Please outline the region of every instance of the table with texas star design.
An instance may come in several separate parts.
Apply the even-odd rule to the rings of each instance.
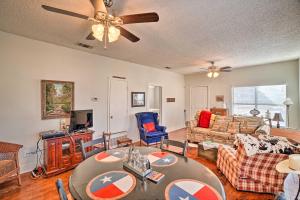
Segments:
[[[149,199],[153,200],[158,199],[171,199],[178,194],[178,200],[183,199],[200,199],[201,195],[212,195],[216,194],[214,199],[218,200],[221,199],[225,200],[226,197],[223,186],[217,176],[207,168],[201,164],[191,159],[172,153],[163,151],[157,148],[147,147],[136,147],[143,156],[147,154],[153,170],[163,173],[166,176],[157,184],[147,180],[143,181],[137,177],[123,169],[123,156],[128,148],[122,148],[111,150],[97,154],[85,160],[75,168],[69,180],[69,188],[73,198],[78,200],[95,199],[131,199],[129,200]]]

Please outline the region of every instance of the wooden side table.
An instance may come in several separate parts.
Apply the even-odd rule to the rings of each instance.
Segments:
[[[120,147],[128,146],[132,145],[132,140],[126,137],[125,138],[121,138],[117,140],[117,146]]]
[[[228,109],[224,108],[214,108],[216,107],[210,109],[210,110],[212,114],[224,116],[228,116]]]

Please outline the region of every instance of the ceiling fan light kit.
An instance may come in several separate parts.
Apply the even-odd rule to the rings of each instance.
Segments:
[[[207,75],[209,78],[217,78],[220,74],[220,73],[216,71],[215,72],[211,71],[213,72],[208,72]]]
[[[96,39],[100,41],[104,41],[106,36],[106,31],[107,33],[109,43],[110,42],[114,42],[118,40],[120,35],[120,29],[113,25],[108,25],[109,24],[107,23],[100,23],[92,25],[92,29],[93,35]],[[103,25],[106,24],[108,24],[107,25]]]
[[[210,65],[207,69],[202,68],[200,69],[207,71],[207,74],[206,74],[208,78],[215,78],[219,77],[220,73],[223,72],[230,72],[232,71],[232,67],[227,66],[225,67],[218,67],[214,65],[214,61],[209,62],[211,63],[211,67]]]

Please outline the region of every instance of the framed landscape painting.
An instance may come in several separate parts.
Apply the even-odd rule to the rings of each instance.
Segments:
[[[51,119],[64,118],[68,118],[70,117],[70,113],[74,108],[74,82],[63,81],[45,80],[41,80],[41,99],[42,119]]]

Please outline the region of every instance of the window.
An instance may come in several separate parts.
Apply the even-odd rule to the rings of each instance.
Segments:
[[[285,126],[286,116],[286,107],[283,103],[286,98],[286,85],[271,85],[267,86],[260,86],[238,87],[233,87],[233,114],[240,115],[250,115],[249,111],[255,108],[260,111],[260,116],[264,116],[268,109],[271,113],[271,117],[273,117],[275,113],[281,113],[283,118],[284,122],[280,122],[280,126]],[[274,126],[278,122],[272,122]]]

